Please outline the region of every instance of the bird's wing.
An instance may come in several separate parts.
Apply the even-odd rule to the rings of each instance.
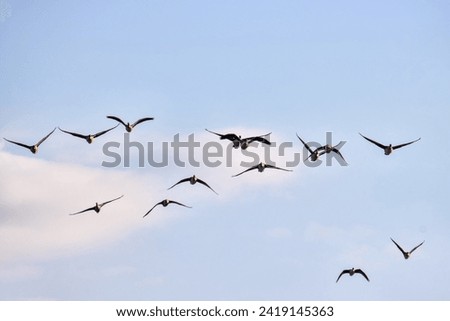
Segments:
[[[75,213],[69,214],[70,215],[75,215],[83,213],[91,210],[95,210],[95,206]]]
[[[336,153],[346,162],[345,158],[343,156],[337,148],[333,147],[332,150],[332,151]]]
[[[171,200],[169,200],[169,204],[173,203],[184,207],[191,208],[193,207],[189,206],[188,206],[179,202]]]
[[[412,253],[414,251],[424,243],[424,241],[418,245],[411,250],[410,253]]]
[[[258,168],[258,165],[256,165],[243,171],[235,175],[232,175],[232,177],[236,177],[243,174],[244,173],[255,169]]]
[[[350,272],[350,270],[343,270],[339,275],[336,281],[336,283],[337,283],[342,275]]]
[[[51,132],[39,141],[36,145],[37,147],[43,142],[52,134],[54,134],[52,133],[56,130],[56,126]]]
[[[144,218],[157,206],[163,204],[163,201],[162,201],[158,203],[153,206],[143,217]]]
[[[107,204],[119,199],[123,197],[125,195],[121,195],[121,196],[111,200],[107,201],[103,203],[99,204],[99,207],[101,207]]]
[[[292,170],[281,168],[273,165],[267,164],[266,165],[267,168],[271,168],[285,171],[292,171]]]
[[[406,255],[406,252],[400,247],[398,243],[397,243],[391,238],[392,241],[403,254]]]
[[[146,121],[152,120],[155,118],[151,117],[144,117],[146,118],[142,118],[136,121],[132,126],[133,127],[134,127],[139,124]]]
[[[247,139],[249,144],[255,141],[256,141],[269,145],[271,145],[271,142],[263,137],[259,136],[257,136],[253,137],[245,138]]]
[[[204,181],[200,179],[197,179],[197,182],[201,184],[202,184],[210,189],[215,193],[218,195],[219,194]]]
[[[416,142],[420,140],[422,138],[418,138],[420,139],[417,139],[413,141],[406,143],[394,146],[393,147],[394,150],[400,148],[411,144]]]
[[[97,133],[93,135],[94,137],[95,138],[96,138],[116,128],[119,124],[117,124],[117,125],[111,128]]]
[[[209,129],[204,129],[207,131],[218,136],[222,137],[224,135],[208,130]]]
[[[359,133],[361,136],[370,142],[383,149],[387,148],[388,147],[371,139],[366,137],[360,133]]]
[[[240,139],[237,135],[232,133],[226,134],[221,134],[211,131],[207,129],[204,129],[207,131],[220,137],[220,139],[227,139],[231,141],[237,140],[241,140]]]
[[[362,275],[366,280],[370,282],[369,278],[368,277],[365,273],[365,272],[360,269],[356,269],[355,272],[356,273],[358,273]]]
[[[312,155],[314,153],[307,143],[306,143],[299,137],[297,133],[296,134],[296,135],[298,138],[307,149]]]
[[[62,132],[73,135],[73,136],[85,139],[89,136],[86,135],[79,134],[77,133],[71,132],[64,130],[59,127],[58,127]]]
[[[187,178],[183,179],[176,183],[170,187],[169,186],[168,190],[181,183],[186,182],[190,180],[190,178]]]
[[[115,120],[119,122],[123,125],[126,126],[126,125],[119,117],[115,116],[106,116],[107,118]]]
[[[4,139],[9,142],[20,146],[23,147],[30,149],[34,146],[31,146],[21,143],[9,140],[5,138]]]

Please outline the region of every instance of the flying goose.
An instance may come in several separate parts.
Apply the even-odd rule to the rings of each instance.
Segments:
[[[408,259],[411,255],[413,252],[414,251],[424,243],[424,241],[415,247],[410,251],[409,252],[405,252],[395,241],[391,238],[392,241],[402,253],[405,259]]]
[[[193,185],[197,183],[199,183],[207,187],[215,193],[218,194],[215,190],[210,187],[206,182],[198,178],[194,175],[193,176],[186,178],[183,179],[178,182],[167,189],[171,189],[177,185],[184,182],[188,182],[189,181],[191,185]]]
[[[72,132],[67,131],[62,129],[58,127],[62,132],[84,139],[90,144],[92,143],[94,139],[116,128],[119,124],[117,124],[117,125],[109,129],[99,132],[95,134],[84,135]]]
[[[281,168],[262,162],[258,164],[239,173],[234,175],[232,175],[232,177],[236,177],[246,172],[256,169],[258,169],[259,172],[263,172],[265,169],[266,168],[271,168],[286,171],[293,171],[291,170]]]
[[[158,203],[153,206],[143,217],[145,218],[156,206],[161,205],[164,207],[166,207],[170,204],[173,203],[184,207],[191,208],[193,207],[191,207],[175,201],[167,199],[165,199]]]
[[[374,144],[384,150],[384,154],[386,155],[390,155],[393,151],[400,148],[411,144],[420,140],[422,138],[419,138],[413,141],[406,143],[393,146],[392,144],[387,145],[387,146],[373,140],[367,137],[366,137],[360,133],[360,135],[368,141]]]
[[[223,134],[221,134],[205,129],[207,131],[214,134],[219,136],[221,140],[226,139],[230,140],[233,144],[233,147],[237,149],[237,148],[241,147],[241,149],[245,150],[252,142],[257,141],[266,144],[271,145],[271,142],[267,140],[267,139],[263,137],[272,134],[270,133],[264,135],[244,138],[241,138],[241,135],[237,135],[233,133]]]
[[[124,195],[121,196],[116,198],[109,201],[103,202],[105,203],[100,203],[100,204],[96,202],[95,206],[91,207],[81,211],[74,213],[68,215],[75,215],[83,213],[88,211],[93,210],[97,213],[99,213],[102,207],[107,204],[119,199],[123,197]]]
[[[319,153],[319,156],[326,153],[328,154],[329,153],[334,152],[337,154],[346,162],[345,159],[338,149],[337,147],[339,144],[335,146],[331,146],[330,144],[326,144],[326,145],[320,147],[315,150],[314,153]]]
[[[152,117],[148,117],[142,118],[138,120],[132,124],[128,123],[126,123],[116,116],[107,116],[107,118],[115,120],[124,125],[127,132],[131,132],[135,126],[141,123],[147,121],[155,119]]]
[[[348,274],[351,276],[352,276],[356,273],[358,273],[362,275],[366,280],[370,282],[370,281],[366,274],[360,269],[350,268],[352,269],[347,269],[342,271],[338,277],[336,281],[336,283],[337,283],[342,275],[347,273]]]
[[[310,158],[311,158],[311,161],[316,161],[319,157],[321,155],[325,153],[325,151],[320,151],[322,150],[317,149],[313,151],[308,144],[303,141],[298,135],[297,132],[296,134],[298,138],[303,144],[305,147],[310,153],[310,154],[307,159]],[[305,160],[306,162],[306,159]]]
[[[9,142],[20,146],[28,149],[34,154],[36,154],[41,143],[45,141],[56,129],[56,126],[51,132],[34,145],[27,145],[22,143],[9,140],[5,138],[3,139]]]

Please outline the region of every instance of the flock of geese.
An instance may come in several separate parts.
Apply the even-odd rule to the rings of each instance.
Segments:
[[[130,133],[137,125],[147,121],[154,120],[154,117],[146,117],[139,119],[133,123],[125,122],[117,116],[105,116],[109,119],[116,121],[117,125],[108,129],[92,134],[87,135],[65,130],[57,128],[62,132],[84,140],[90,144],[97,138],[111,131],[120,125],[123,125],[126,131]],[[241,148],[243,150],[247,149],[251,143],[256,142],[269,145],[272,143],[266,138],[270,133],[263,135],[243,138],[239,135],[232,133],[222,134],[206,129],[205,130],[220,137],[220,140],[230,140],[235,149]],[[309,155],[305,160],[317,161],[321,155],[331,153],[335,153],[345,160],[338,147],[327,144],[313,149],[296,133],[297,137],[309,153]],[[372,139],[360,134],[363,138],[383,150],[385,155],[390,155],[393,151],[416,142],[420,140],[420,138],[409,142],[396,145],[384,145]],[[8,142],[25,148],[36,154],[40,145],[50,137],[55,132],[56,126],[53,130],[35,144],[30,145],[4,138]],[[253,170],[257,170],[262,173],[266,168],[284,171],[292,171],[292,170],[279,167],[262,162],[232,176],[236,177]],[[218,194],[210,185],[203,180],[193,175],[193,176],[182,179],[167,189],[169,190],[180,184],[189,182],[192,185],[198,183],[206,187],[216,194]],[[125,195],[101,203],[97,203],[93,206],[68,215],[76,215],[92,211],[99,213],[102,207],[120,199]],[[165,199],[156,204],[143,215],[144,218],[152,212],[159,205],[166,207],[171,204],[188,208],[192,207],[173,200]],[[368,281],[370,281],[366,273],[361,268],[353,268],[349,269],[344,269],[339,275],[336,281],[337,284],[342,275],[347,274],[351,276],[355,274],[360,274]],[[412,253],[424,243],[424,241],[409,251],[405,251],[398,243],[391,238],[391,240],[404,256],[404,259],[409,259]]]

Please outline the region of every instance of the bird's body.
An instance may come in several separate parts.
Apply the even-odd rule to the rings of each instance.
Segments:
[[[81,138],[85,140],[90,144],[94,141],[94,139],[116,128],[119,124],[117,124],[117,125],[109,129],[99,132],[95,134],[91,134],[85,135],[77,133],[64,130],[58,127],[62,132],[69,134],[76,137]]]
[[[28,145],[18,142],[6,139],[6,138],[3,139],[6,140],[6,141],[14,144],[28,149],[34,154],[36,154],[38,151],[39,146],[56,130],[56,126],[52,131],[43,138],[40,141],[33,145]]]
[[[411,144],[416,142],[420,140],[421,138],[416,139],[416,140],[401,144],[395,146],[391,144],[387,145],[384,145],[363,135],[360,133],[361,136],[368,141],[375,145],[384,150],[384,154],[386,155],[390,155],[395,150]]]
[[[167,199],[165,199],[160,202],[154,205],[143,217],[146,217],[156,206],[161,205],[164,207],[166,207],[170,204],[176,204],[185,207],[190,208],[192,207],[183,204],[176,201],[171,200]]]
[[[256,169],[261,173],[262,172],[267,168],[278,169],[278,170],[287,171],[293,171],[291,170],[285,169],[261,162],[262,163],[260,163],[245,170],[237,174],[232,176],[232,177],[236,177],[246,172]]]
[[[126,123],[118,117],[116,116],[107,116],[107,118],[115,120],[122,124],[125,128],[127,132],[131,132],[134,128],[136,126],[141,123],[147,121],[155,119],[152,117],[145,117],[140,119],[133,123],[132,124],[128,122]]]
[[[405,251],[401,248],[399,244],[397,244],[391,237],[391,240],[397,247],[402,253],[405,259],[409,259],[412,253],[419,247],[424,243],[424,241],[415,247],[410,251]]]
[[[341,272],[338,277],[336,281],[336,284],[339,281],[340,277],[344,274],[350,274],[348,275],[352,276],[356,273],[360,274],[368,281],[370,281],[368,277],[365,272],[360,269],[350,268],[352,269],[346,269]]]
[[[83,213],[89,211],[93,210],[94,211],[97,213],[99,213],[102,207],[107,204],[119,199],[123,197],[124,195],[121,196],[116,198],[109,201],[108,201],[101,203],[96,202],[96,204],[92,207],[86,209],[75,213],[69,214],[70,215],[75,215]]]
[[[197,183],[199,183],[207,187],[215,193],[217,194],[217,192],[213,189],[204,181],[193,175],[193,176],[186,178],[183,179],[179,181],[175,184],[168,188],[169,189],[171,189],[177,185],[184,182],[190,182],[191,185],[193,185]]]

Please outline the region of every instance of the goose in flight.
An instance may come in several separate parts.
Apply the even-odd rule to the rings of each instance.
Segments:
[[[408,259],[411,255],[413,252],[414,251],[424,243],[424,241],[415,247],[410,251],[407,252],[402,249],[395,241],[391,238],[392,241],[402,253],[405,259]]]
[[[387,145],[387,146],[373,140],[367,137],[366,137],[360,133],[360,134],[363,138],[379,147],[384,150],[384,154],[386,155],[390,155],[393,151],[400,148],[411,144],[416,142],[420,140],[422,138],[419,138],[415,140],[410,142],[397,145],[393,146],[392,144]]]
[[[123,197],[124,195],[121,196],[116,198],[109,201],[103,202],[105,203],[96,203],[95,206],[91,207],[81,211],[74,213],[68,215],[75,215],[83,213],[89,211],[93,210],[94,211],[97,213],[99,213],[102,207],[107,204],[119,199]]]
[[[310,154],[307,159],[310,158],[311,158],[311,161],[316,161],[319,157],[321,155],[325,153],[324,151],[319,150],[319,148],[313,151],[310,146],[306,143],[299,137],[297,133],[296,134],[298,138],[303,144],[307,150],[308,150]],[[305,160],[306,162],[306,159]]]
[[[99,132],[95,134],[84,135],[72,132],[67,131],[62,129],[58,127],[62,132],[84,139],[90,144],[92,143],[94,139],[116,128],[119,124],[117,124],[117,125],[109,129]]]
[[[17,145],[28,149],[34,154],[36,154],[41,143],[45,141],[56,129],[56,126],[51,132],[34,145],[28,145],[18,142],[6,139],[5,137],[4,140],[6,140],[6,141]]]
[[[348,275],[352,276],[356,273],[358,273],[362,275],[366,280],[370,282],[370,281],[368,277],[365,273],[365,272],[360,269],[350,268],[352,269],[347,269],[342,271],[338,277],[336,281],[336,284],[339,281],[340,277],[344,274],[350,274]]]
[[[232,177],[236,177],[243,174],[243,173],[256,169],[258,169],[259,172],[263,172],[266,168],[271,168],[286,171],[293,171],[291,170],[281,168],[262,162],[258,164],[243,171],[237,174],[233,175],[232,176]]]
[[[136,126],[141,123],[147,121],[155,119],[152,117],[148,117],[142,118],[138,120],[132,124],[128,123],[126,123],[116,116],[107,116],[107,118],[115,120],[120,123],[124,126],[127,132],[131,132],[135,126]]]
[[[318,148],[313,152],[318,153],[319,157],[321,155],[327,153],[327,154],[333,152],[337,154],[346,162],[345,158],[344,158],[337,147],[339,144],[335,146],[331,146],[330,144],[327,144]]]
[[[193,175],[193,176],[186,178],[183,179],[178,182],[167,189],[171,189],[177,185],[184,182],[190,182],[191,185],[193,185],[197,183],[199,183],[207,187],[215,193],[218,194],[215,190],[210,187],[206,182]]]
[[[242,139],[241,135],[237,135],[233,133],[224,134],[220,134],[206,129],[205,130],[216,135],[220,137],[221,140],[225,139],[229,140],[233,143],[233,147],[236,149],[240,147],[245,150],[252,142],[256,141],[270,145],[272,143],[263,137],[272,134],[270,133],[264,135],[251,137],[243,138]]]
[[[153,206],[143,217],[145,218],[156,206],[161,205],[164,207],[166,207],[170,204],[172,203],[175,204],[185,207],[189,208],[193,208],[191,207],[178,202],[172,200],[166,199],[158,203]]]

